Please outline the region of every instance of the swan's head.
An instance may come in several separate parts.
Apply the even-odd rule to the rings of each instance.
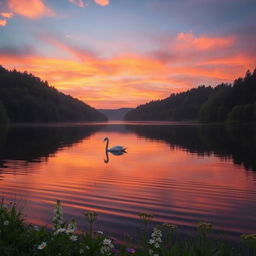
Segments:
[[[108,136],[107,138],[106,136],[104,139],[104,142],[109,140]]]

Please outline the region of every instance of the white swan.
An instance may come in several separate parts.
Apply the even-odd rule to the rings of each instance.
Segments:
[[[106,141],[106,152],[110,152],[116,155],[118,155],[120,153],[124,153],[126,152],[126,148],[125,148],[122,146],[116,146],[109,148],[108,147],[109,143],[109,139],[110,138],[106,137],[105,136],[104,141]]]

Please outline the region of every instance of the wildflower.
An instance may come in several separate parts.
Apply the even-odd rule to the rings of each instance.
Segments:
[[[58,200],[55,207],[54,212],[53,222],[54,224],[54,229],[56,230],[62,227],[63,221],[63,213],[61,204],[59,200]]]
[[[152,239],[150,239],[148,243],[152,245],[153,244],[156,242]]]
[[[35,225],[34,228],[35,231],[39,231],[39,227]]]
[[[158,228],[154,228],[152,234],[151,233],[151,238],[148,243],[152,246],[151,247],[149,250],[149,254],[155,256],[159,254],[155,253],[155,250],[160,248],[160,244],[162,241],[161,236],[162,238],[162,233],[160,229]]]
[[[133,254],[137,251],[133,248],[127,248],[127,252],[131,254]]]
[[[9,225],[9,221],[7,220],[3,222],[4,227],[5,226],[8,226]]]
[[[103,231],[97,231],[98,234],[103,235],[104,234]]]
[[[164,223],[163,222],[162,227],[167,229],[171,231],[177,231],[175,230],[179,227],[177,225],[169,223]]]
[[[159,243],[155,243],[154,247],[155,245],[155,248],[160,248],[160,247]]]
[[[142,212],[138,214],[140,218],[144,224],[146,227],[148,223],[149,224],[152,220],[154,216],[155,215],[148,213]]]
[[[79,251],[80,254],[83,254],[84,252],[83,248],[82,250],[81,248]]]
[[[88,251],[90,248],[89,246],[85,246],[85,247]]]
[[[45,248],[47,244],[46,242],[42,242],[37,248],[37,249],[41,250]]]
[[[57,229],[54,233],[54,235],[59,235],[57,234],[62,233],[66,232],[66,229],[65,228],[61,228]]]
[[[103,254],[110,255],[113,249],[114,249],[114,245],[113,245],[111,240],[106,238],[105,238],[102,243],[103,243],[102,247],[100,248],[100,252]]]
[[[103,241],[103,245],[110,245],[112,241],[109,239],[105,238]]]
[[[75,241],[77,241],[77,236],[73,235],[71,237],[70,235],[70,240]]]
[[[77,226],[75,220],[72,220],[71,223],[68,224],[66,231],[67,234],[73,234],[77,228]]]

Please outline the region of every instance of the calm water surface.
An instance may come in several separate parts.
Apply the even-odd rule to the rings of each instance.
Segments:
[[[76,217],[81,228],[86,228],[86,223],[82,216],[83,211],[93,210],[100,213],[96,228],[121,238],[138,231],[140,225],[137,217],[139,212],[150,212],[155,214],[155,222],[170,222],[179,225],[182,232],[190,232],[199,221],[213,222],[216,230],[225,230],[229,237],[235,238],[242,233],[256,233],[256,128],[251,126],[235,127],[185,125],[162,123],[120,123],[35,126],[16,126],[6,130],[2,129],[0,135],[0,195],[7,200],[14,200],[26,215],[28,221],[41,225],[50,224],[53,216],[53,208],[57,199],[62,201],[66,221]],[[103,140],[106,135],[110,138],[110,145],[122,145],[128,148],[127,153],[120,156],[109,154],[107,159]]]

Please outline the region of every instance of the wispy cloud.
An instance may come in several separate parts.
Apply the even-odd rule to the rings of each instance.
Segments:
[[[109,0],[94,0],[95,3],[101,6],[105,6],[109,5],[110,1],[109,3]]]
[[[49,9],[44,3],[43,0],[29,0],[31,1],[23,0],[8,0],[8,6],[10,10],[11,11],[17,14],[28,18],[35,19],[40,18],[44,16],[50,16],[54,15],[54,14],[53,10]]]
[[[82,8],[86,6],[86,5],[83,0],[68,0],[70,3],[74,4],[79,7]]]
[[[176,38],[175,43],[176,49],[177,49],[181,50],[195,48],[193,49],[204,51],[204,50],[215,49],[232,46],[235,40],[236,39],[232,36],[227,37],[210,37],[205,35],[196,37],[192,32],[188,32],[190,33],[179,33]]]
[[[12,18],[13,17],[13,13],[7,12],[1,12],[0,15],[5,18]]]
[[[0,19],[0,26],[6,26],[7,22],[7,20],[5,19]]]
[[[59,54],[46,57],[29,50],[30,46],[20,47],[18,51],[13,48],[0,49],[0,55],[1,63],[8,68],[13,68],[13,62],[17,69],[32,72],[64,92],[79,98],[96,107],[117,107],[121,106],[133,107],[144,102],[169,96],[171,93],[183,91],[201,84],[209,84],[214,85],[224,82],[230,82],[237,77],[244,75],[245,70],[255,68],[255,54],[250,50],[242,52],[238,48],[239,36],[235,41],[231,40],[234,36],[219,36],[211,37],[207,35],[189,36],[191,40],[188,49],[184,45],[177,49],[177,40],[187,40],[186,34],[180,38],[181,32],[158,47],[160,51],[141,54],[134,52],[124,52],[115,56],[102,57],[101,53],[75,46],[70,38],[61,39],[53,35],[45,35],[40,37],[40,41]],[[214,37],[213,43],[208,42]]]

